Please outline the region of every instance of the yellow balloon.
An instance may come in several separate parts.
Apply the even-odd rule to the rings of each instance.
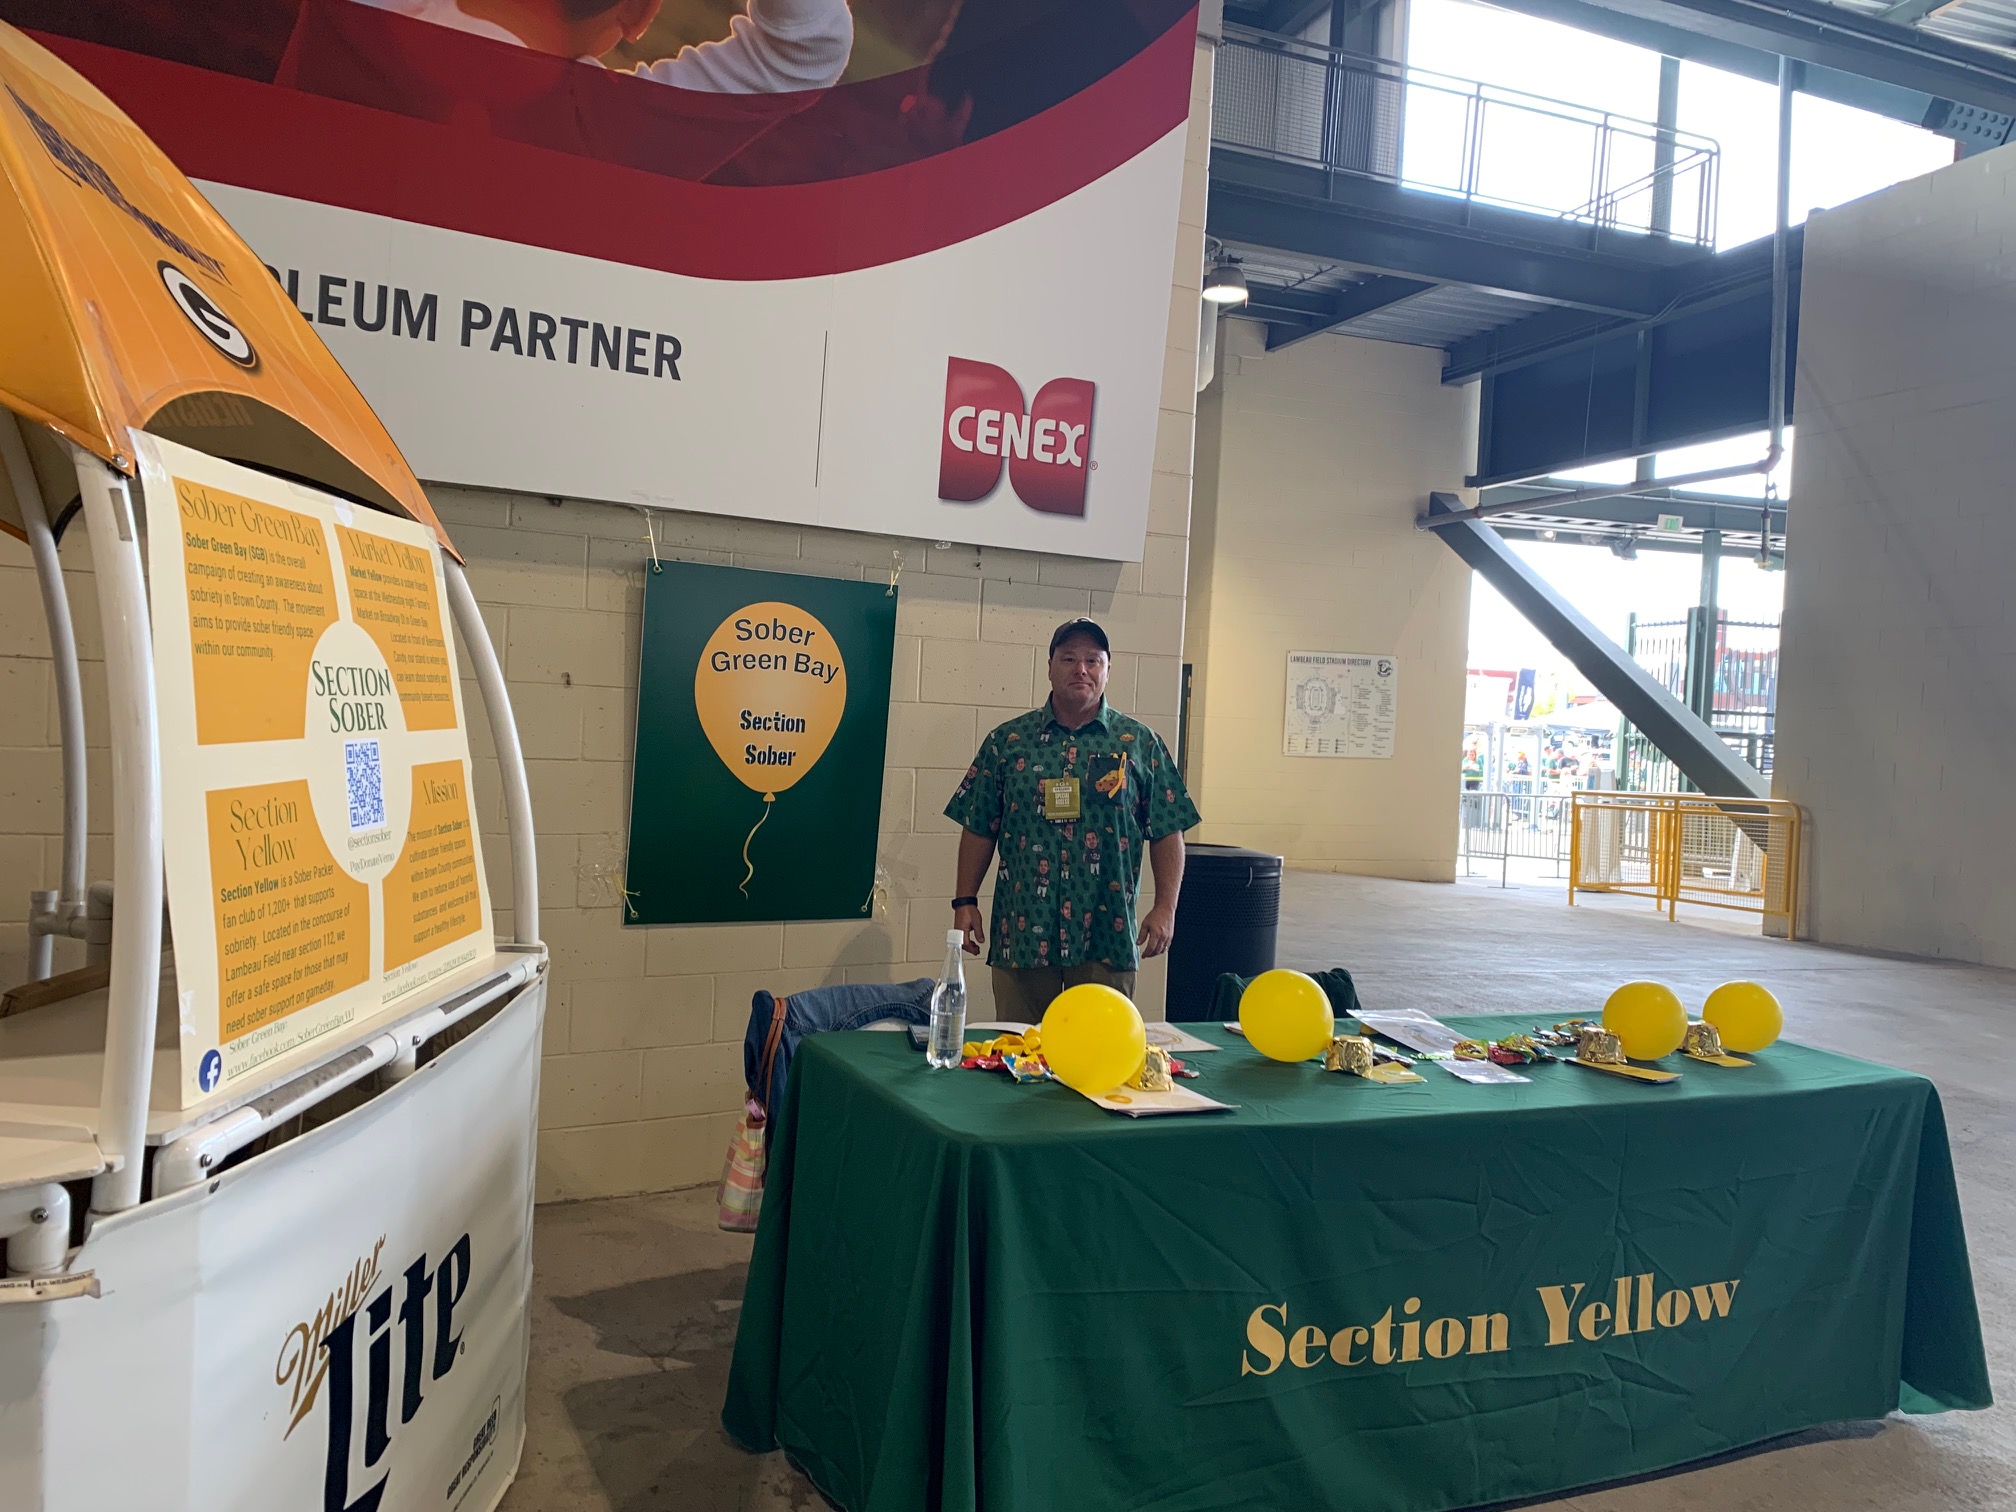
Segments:
[[[1602,1026],[1617,1035],[1625,1055],[1632,1060],[1656,1060],[1677,1051],[1685,1041],[1687,1017],[1678,997],[1665,985],[1647,981],[1631,981],[1619,987],[1605,1003]]]
[[[797,605],[770,601],[749,604],[726,617],[704,646],[695,675],[695,704],[700,724],[720,759],[743,784],[768,798],[791,787],[817,763],[836,731],[847,703],[844,659],[830,631],[815,617]]]
[[[1716,1028],[1726,1050],[1744,1053],[1759,1051],[1768,1047],[1780,1037],[1784,1024],[1782,1008],[1773,994],[1761,984],[1750,981],[1737,981],[1721,985],[1708,995],[1703,1010],[1703,1019]]]
[[[1300,1062],[1311,1058],[1325,1050],[1335,1031],[1334,1012],[1321,986],[1305,973],[1276,968],[1254,977],[1241,996],[1238,1019],[1246,1037],[1262,1054],[1282,1062]]]
[[[1143,1021],[1134,1004],[1116,989],[1093,982],[1066,988],[1047,1008],[1040,1026],[1041,1052],[1056,1078],[1077,1091],[1096,1096],[1111,1092],[1133,1077],[1144,1063],[1147,1045]]]

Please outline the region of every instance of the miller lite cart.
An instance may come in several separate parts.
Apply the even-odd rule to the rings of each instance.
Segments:
[[[536,1099],[546,980],[525,773],[500,667],[460,565],[394,442],[258,259],[135,126],[83,79],[18,32],[0,25],[0,526],[26,543],[47,621],[47,644],[14,648],[49,665],[53,715],[41,691],[5,712],[12,744],[52,723],[61,736],[61,796],[15,798],[9,833],[43,835],[54,886],[31,894],[25,967],[0,984],[0,1505],[7,1512],[371,1512],[495,1507],[522,1450]],[[484,829],[509,835],[509,912],[492,915]],[[490,744],[472,757],[464,698],[483,702]],[[491,762],[502,802],[474,793],[477,762]]]

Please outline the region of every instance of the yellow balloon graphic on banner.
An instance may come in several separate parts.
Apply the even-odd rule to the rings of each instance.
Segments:
[[[767,600],[745,606],[726,617],[703,648],[695,674],[695,706],[701,727],[723,764],[746,786],[763,797],[765,808],[742,848],[747,873],[739,887],[745,896],[755,869],[748,855],[749,842],[766,821],[777,794],[790,788],[820,760],[837,729],[846,705],[846,672],[839,646],[822,622],[800,606]]]

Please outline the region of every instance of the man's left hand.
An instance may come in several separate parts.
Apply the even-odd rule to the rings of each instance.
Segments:
[[[1144,958],[1152,958],[1161,955],[1169,949],[1174,934],[1175,912],[1173,907],[1158,904],[1143,917],[1138,938],[1139,953]]]

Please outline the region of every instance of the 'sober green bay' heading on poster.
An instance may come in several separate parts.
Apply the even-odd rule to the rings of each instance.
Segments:
[[[839,659],[828,661],[803,650],[792,653],[770,652],[734,652],[717,649],[710,660],[714,671],[721,672],[744,670],[775,670],[816,677],[823,683],[831,683],[841,668]],[[735,620],[735,638],[738,642],[759,641],[786,642],[808,646],[822,638],[818,631],[773,620],[767,623],[754,623],[745,618]]]

